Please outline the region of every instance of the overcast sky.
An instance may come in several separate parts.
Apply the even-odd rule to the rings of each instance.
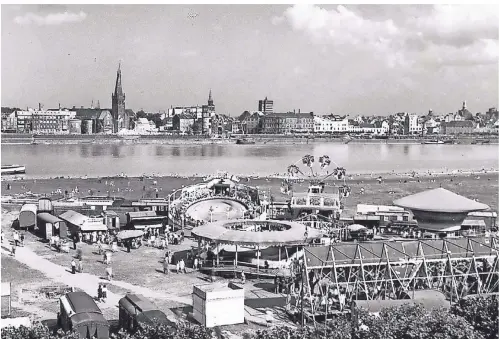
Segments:
[[[258,100],[267,96],[274,101],[275,111],[283,112],[295,109],[323,114],[389,114],[399,112],[425,113],[430,109],[439,114],[457,111],[465,99],[471,112],[485,112],[489,107],[498,106],[498,62],[499,52],[498,31],[499,19],[497,6],[447,6],[369,5],[365,6],[263,5],[204,5],[200,6],[160,5],[28,5],[24,6],[2,5],[1,24],[1,91],[2,106],[36,107],[40,101],[47,109],[62,106],[90,106],[92,100],[100,100],[101,107],[110,107],[118,63],[121,59],[126,106],[135,110],[158,111],[174,106],[205,104],[211,87],[217,112],[237,115],[246,110],[257,110]]]

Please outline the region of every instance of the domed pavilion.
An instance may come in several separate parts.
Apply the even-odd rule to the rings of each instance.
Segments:
[[[394,205],[405,208],[411,211],[418,222],[418,227],[431,232],[440,233],[450,233],[459,231],[464,220],[470,212],[487,210],[490,206],[467,198],[452,192],[443,188],[438,188],[414,194],[394,201]]]

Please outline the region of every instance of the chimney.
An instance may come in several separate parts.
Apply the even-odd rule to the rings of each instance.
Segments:
[[[74,107],[73,105],[73,110],[76,109],[75,105]]]
[[[293,113],[296,113],[294,108]]]
[[[298,111],[299,115],[301,113],[301,109],[299,109]]]
[[[58,107],[59,105],[59,110],[61,110],[61,104],[59,102]]]
[[[41,103],[39,103],[38,110],[41,111]]]
[[[81,108],[82,109],[85,107],[82,105]]]

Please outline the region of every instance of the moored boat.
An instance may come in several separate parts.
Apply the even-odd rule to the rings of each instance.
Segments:
[[[244,139],[238,139],[236,140],[236,144],[240,144],[245,145],[255,144],[255,141],[254,141],[250,139],[242,138]]]
[[[1,174],[4,175],[20,174],[24,174],[26,171],[26,170],[25,166],[19,165],[2,165],[1,168]]]
[[[444,141],[440,140],[429,140],[422,142],[422,144],[444,144]]]

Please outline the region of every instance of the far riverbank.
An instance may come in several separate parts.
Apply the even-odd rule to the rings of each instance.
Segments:
[[[303,135],[265,135],[261,134],[251,135],[233,135],[232,138],[211,138],[207,136],[186,136],[161,134],[147,135],[129,135],[125,136],[110,134],[54,135],[42,135],[1,133],[1,137],[2,145],[29,144],[43,144],[47,145],[54,144],[128,144],[132,143],[137,144],[187,145],[224,144],[235,144],[238,138],[245,138],[249,139],[257,144],[298,144],[321,143],[345,143],[347,140],[342,136],[331,136],[315,135],[311,136]],[[445,136],[428,136],[424,138],[416,137],[401,137],[386,139],[378,139],[356,138],[347,141],[350,143],[370,144],[374,143],[383,144],[419,144],[426,140],[431,140]],[[452,138],[456,143],[463,144],[471,144],[478,139],[488,140],[487,143],[499,144],[499,140],[497,136],[480,136],[468,136],[446,137],[444,138]]]

